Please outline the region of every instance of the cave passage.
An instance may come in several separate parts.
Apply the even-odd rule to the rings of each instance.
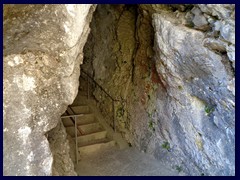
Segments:
[[[235,176],[235,4],[139,4],[135,5],[119,4],[23,4],[5,4],[3,11],[3,67],[3,107],[3,135],[3,167],[4,175],[47,175],[76,175],[152,175],[166,176],[170,175],[219,176]]]
[[[162,164],[143,153],[135,147],[134,143],[126,140],[124,131],[130,131],[129,127],[121,125],[126,122],[127,104],[127,96],[133,96],[133,89],[144,90],[138,85],[146,83],[146,79],[150,80],[149,89],[153,88],[152,86],[160,82],[156,72],[155,65],[153,59],[153,29],[150,15],[143,14],[143,10],[136,5],[98,5],[90,25],[91,30],[87,41],[84,47],[84,58],[80,73],[78,94],[73,103],[68,108],[65,115],[78,114],[82,114],[82,116],[77,118],[77,128],[74,130],[74,121],[70,118],[62,120],[67,132],[73,139],[77,135],[78,153],[74,159],[76,172],[80,175],[141,175],[139,174],[161,175],[165,174],[170,175],[176,175],[178,172]],[[120,171],[116,173],[116,169],[121,169],[126,166],[130,166],[127,172]],[[139,160],[147,164],[149,168],[143,169],[142,165],[138,163]],[[121,164],[115,165],[113,159],[117,159]],[[71,149],[73,155],[76,149]],[[78,164],[75,162],[78,158]]]
[[[93,124],[83,126],[83,131],[94,134],[94,138],[89,138],[90,149],[81,146],[80,155],[81,160],[81,154],[92,152],[92,157],[81,161],[76,169],[83,174],[90,171],[83,166],[87,163],[89,167],[94,167],[103,173],[108,173],[100,167],[103,166],[109,169],[109,174],[114,173],[115,168],[120,169],[126,165],[124,159],[133,157],[131,166],[141,168],[135,161],[143,157],[142,161],[148,163],[151,168],[156,168],[153,161],[147,158],[147,154],[152,154],[159,161],[155,163],[161,168],[165,166],[169,174],[188,172],[195,171],[188,166],[195,162],[188,159],[191,155],[180,152],[186,150],[185,133],[189,132],[194,138],[189,137],[193,143],[190,145],[193,151],[203,151],[204,147],[203,138],[204,130],[200,130],[199,122],[193,123],[194,130],[188,130],[188,120],[182,121],[190,114],[185,107],[190,107],[192,115],[188,119],[207,119],[215,110],[217,105],[212,95],[204,96],[200,91],[204,87],[194,81],[197,76],[205,82],[205,87],[210,86],[205,79],[206,74],[209,74],[208,78],[212,79],[211,70],[204,67],[192,71],[192,67],[202,67],[202,64],[194,60],[188,59],[191,53],[194,58],[199,56],[194,46],[189,46],[186,42],[189,38],[184,41],[180,38],[189,36],[192,32],[192,28],[198,29],[192,39],[200,53],[205,51],[198,48],[197,38],[201,36],[199,30],[205,32],[210,30],[210,26],[205,22],[200,10],[192,5],[161,5],[157,6],[139,5],[98,5],[90,25],[91,30],[84,48],[84,60],[81,66],[80,89],[77,99],[81,102],[86,101],[84,105],[91,104],[88,113],[96,113],[95,120],[99,119],[99,124],[87,117]],[[198,86],[199,93],[193,92],[189,95],[192,84]],[[233,75],[231,71],[232,65],[229,60],[226,66],[229,76]],[[116,159],[122,163],[119,167],[114,166],[110,159]],[[164,20],[159,20],[155,12],[163,15]],[[208,173],[201,170],[194,172],[202,175]],[[149,170],[142,168],[147,171],[131,173],[148,174]],[[156,170],[158,175],[162,175],[165,170]],[[104,159],[105,163],[100,160],[93,164],[98,157]],[[121,149],[126,149],[121,151],[114,150],[116,145]],[[220,55],[226,58],[225,49]],[[178,158],[176,162],[170,161],[174,157]],[[209,127],[213,128],[214,124],[208,123]],[[184,155],[188,160],[182,161]],[[185,66],[186,61],[192,62]],[[140,152],[146,153],[146,158]],[[173,22],[168,28],[169,22]],[[159,33],[158,28],[163,30]],[[85,126],[90,129],[84,130]],[[166,163],[161,165],[160,161]],[[167,55],[169,59],[165,61]],[[177,112],[181,109],[182,113]],[[176,61],[171,62],[174,58]]]

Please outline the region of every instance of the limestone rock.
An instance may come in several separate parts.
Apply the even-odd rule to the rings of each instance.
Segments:
[[[220,31],[220,29],[222,25],[220,21],[217,21],[213,23],[213,30],[216,31]]]
[[[222,24],[221,28],[220,29],[220,33],[223,38],[227,41],[233,44],[235,44],[235,22],[232,20],[225,20],[227,21],[223,21]]]
[[[84,50],[87,61],[84,66],[93,73],[96,81],[115,98],[120,100],[116,105],[116,119],[117,129],[126,138],[129,143],[142,151],[154,155],[160,162],[169,163],[174,167],[181,166],[186,174],[193,175],[235,175],[235,169],[235,89],[235,81],[234,72],[229,59],[233,57],[234,50],[230,41],[234,32],[230,35],[223,38],[220,31],[225,22],[229,24],[234,20],[233,16],[235,8],[231,5],[191,5],[187,6],[155,5],[144,4],[136,6],[121,5],[99,5],[95,13],[91,26],[92,30],[90,38]],[[94,95],[107,120],[112,112],[110,100],[95,88]],[[194,29],[193,19],[196,15],[196,21],[199,15],[203,22],[211,28],[207,29]],[[125,16],[133,17],[136,21],[128,20]],[[194,7],[198,12],[190,12]],[[154,54],[152,48],[154,43]]]
[[[158,159],[174,166],[182,166],[185,173],[192,175],[235,175],[235,81],[234,70],[231,66],[235,67],[235,5],[155,5],[99,5],[91,25],[92,31],[85,49],[86,69],[93,74],[96,81],[115,98],[119,100],[115,108],[117,119],[117,128],[129,142],[142,151],[152,154]],[[79,73],[79,66],[83,58],[83,48],[89,32],[89,25],[95,6],[89,5],[4,5],[4,106],[3,110],[4,120],[4,175],[74,175],[68,151],[68,144],[62,126],[58,124],[60,115],[64,112],[67,106],[72,103],[77,93]],[[111,123],[112,105],[110,100],[96,88],[94,94],[107,120]],[[46,135],[53,129],[49,134],[50,148]],[[62,147],[62,153],[55,146]],[[65,166],[69,162],[69,167]]]
[[[4,5],[4,59],[3,57],[4,75],[3,79],[4,87],[3,95],[4,99],[3,111],[4,145],[4,157],[3,161],[4,165],[3,169],[4,175],[51,175],[53,159],[51,151],[45,134],[57,125],[61,115],[66,109],[68,105],[72,103],[78,91],[79,66],[83,59],[82,54],[83,47],[87,39],[91,17],[95,7],[91,5],[78,5],[70,4],[68,5]]]
[[[229,58],[229,59],[232,63],[233,68],[235,69],[235,46],[233,45],[229,45],[231,46],[227,46],[226,51],[227,49],[227,54]]]
[[[56,127],[49,132],[48,133],[48,139],[50,146],[51,151],[53,155],[53,170],[52,175],[55,176],[76,176],[77,174],[74,170],[74,165],[72,160],[70,157],[70,152],[71,154],[69,147],[69,142],[67,138],[67,134],[64,126],[61,120],[60,121]],[[74,146],[73,151],[75,148]]]
[[[203,41],[205,47],[206,47],[213,51],[226,52],[227,43],[222,41],[218,39],[208,38],[204,39],[204,43]]]
[[[234,112],[235,110],[231,102],[235,102],[234,97],[227,88],[228,80],[233,77],[225,69],[224,64],[221,63],[221,56],[217,55],[203,46],[202,42],[204,38],[204,34],[198,31],[176,25],[158,14],[154,14],[153,19],[155,34],[155,39],[156,65],[159,76],[163,77],[166,85],[166,95],[170,98],[166,101],[164,97],[159,96],[158,99],[162,105],[157,108],[160,110],[159,114],[166,114],[168,115],[159,117],[162,131],[166,131],[166,135],[164,135],[168,142],[174,146],[173,151],[183,158],[177,163],[185,162],[188,166],[188,171],[193,172],[200,175],[202,173],[212,175],[235,175],[235,168],[234,164],[235,160],[234,152],[235,130],[234,126],[235,120]],[[197,170],[193,164],[192,167],[189,159],[197,164]]]
[[[208,27],[208,23],[206,19],[199,8],[194,7],[191,11],[194,15],[194,16],[193,20],[192,20],[194,24],[196,29],[206,30],[210,27]]]
[[[232,12],[235,10],[235,5],[233,4],[198,4],[198,5],[202,12],[204,12],[210,14],[214,16],[216,16],[220,19],[226,19],[230,17]]]
[[[233,44],[235,44],[235,5],[233,4],[199,4],[198,6],[201,10],[203,12],[211,16],[216,17],[217,17],[217,20],[213,21],[212,20],[213,26],[213,30],[216,31],[220,31],[221,37],[225,40]]]

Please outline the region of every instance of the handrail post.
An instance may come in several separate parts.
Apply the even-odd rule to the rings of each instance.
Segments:
[[[77,132],[77,125],[76,116],[74,116],[75,128],[75,139],[76,153],[76,160],[77,162],[76,163],[78,164],[78,145]]]
[[[115,119],[115,107],[114,100],[112,100],[112,104],[113,114],[113,126],[114,132],[116,132],[116,128]]]
[[[89,100],[89,76],[87,76],[87,90],[88,92],[87,97]]]

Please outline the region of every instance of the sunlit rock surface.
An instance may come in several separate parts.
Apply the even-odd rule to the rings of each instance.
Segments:
[[[85,62],[82,67],[91,74],[98,83],[117,100],[115,110],[117,122],[117,128],[127,140],[131,144],[143,151],[154,155],[160,161],[169,162],[173,167],[180,166],[188,175],[235,175],[235,5],[178,5],[98,5],[91,26],[92,31],[84,48]],[[108,124],[112,124],[112,103],[99,89],[95,89],[94,94],[103,113],[108,119]]]
[[[4,63],[3,95],[4,100],[3,107],[4,120],[3,124],[4,138],[3,150],[4,154],[4,175],[52,175],[52,169],[53,157],[45,134],[50,130],[55,127],[60,120],[60,116],[73,101],[77,93],[79,83],[78,81],[80,72],[79,66],[83,58],[82,51],[89,32],[89,23],[95,7],[91,5],[77,5],[71,4],[69,5],[4,5]]]

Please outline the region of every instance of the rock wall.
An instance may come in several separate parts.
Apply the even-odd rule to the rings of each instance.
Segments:
[[[84,49],[85,54],[83,68],[93,75],[96,81],[100,84],[114,97],[119,100],[116,104],[117,128],[128,141],[143,151],[152,154],[158,159],[169,163],[174,167],[178,166],[190,175],[235,175],[235,5],[212,5],[208,4],[190,5],[98,5],[91,26],[91,33]],[[95,89],[94,94],[102,111],[108,118],[108,124],[112,123],[111,115],[112,109],[110,100],[99,90]]]
[[[60,121],[56,127],[50,131],[48,133],[48,139],[51,151],[53,156],[52,175],[55,176],[76,176],[77,174],[74,170],[74,166],[73,161],[70,154],[71,154],[69,143],[67,135],[66,130],[62,122]],[[74,151],[75,147],[74,146],[72,151]]]
[[[3,161],[4,165],[3,169],[4,175],[52,175],[52,169],[53,157],[49,147],[49,143],[45,135],[50,130],[56,126],[60,120],[60,116],[73,101],[77,93],[79,84],[78,80],[80,72],[79,66],[83,58],[82,50],[90,30],[89,25],[95,6],[89,5],[77,5],[71,4],[69,5],[4,5],[4,42],[3,51],[4,55],[3,60],[4,71],[3,78],[3,129],[4,135],[3,148],[4,156]]]

